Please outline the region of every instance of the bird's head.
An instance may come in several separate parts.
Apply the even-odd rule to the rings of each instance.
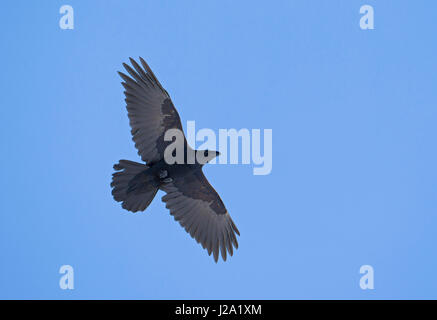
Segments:
[[[208,150],[196,150],[196,161],[201,165],[203,165],[209,162],[220,155],[220,152],[216,151]]]

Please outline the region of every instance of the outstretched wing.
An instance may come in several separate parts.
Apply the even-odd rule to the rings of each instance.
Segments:
[[[201,170],[180,178],[176,178],[171,182],[164,185],[160,188],[167,193],[161,200],[165,203],[171,214],[191,236],[207,250],[209,255],[213,253],[215,261],[218,262],[219,250],[221,253],[222,257],[226,262],[227,252],[232,256],[233,254],[233,246],[238,249],[238,244],[236,234],[240,235],[238,230],[217,193],[208,181]]]
[[[140,61],[143,68],[138,65],[136,61],[131,58],[129,59],[134,69],[124,63],[122,64],[131,77],[121,72],[118,73],[124,81],[122,84],[125,89],[125,93],[128,115],[130,123],[132,136],[139,154],[144,162],[151,164],[158,161],[163,158],[165,149],[172,141],[164,141],[165,132],[169,129],[178,129],[183,133],[180,118],[167,92],[161,85],[146,62],[140,56]]]

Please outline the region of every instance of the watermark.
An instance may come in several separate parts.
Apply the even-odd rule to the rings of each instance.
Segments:
[[[216,133],[211,129],[205,128],[201,129],[196,132],[195,121],[187,121],[187,134],[186,139],[189,146],[193,146],[195,150],[190,147],[186,147],[184,132],[178,129],[170,129],[165,132],[164,139],[166,141],[171,142],[166,148],[164,152],[164,159],[167,164],[193,164],[198,163],[202,165],[206,163],[215,164],[240,164],[253,165],[253,175],[267,175],[271,173],[272,169],[272,129],[250,129],[243,128],[237,131],[236,129],[218,129],[218,139]],[[197,146],[198,141],[202,144]]]
[[[74,29],[74,11],[72,6],[68,5],[64,5],[60,7],[59,13],[63,15],[60,19],[59,22],[59,27],[64,30],[70,29]]]
[[[360,20],[360,28],[363,30],[373,30],[374,28],[374,10],[372,6],[370,5],[362,5],[360,9],[360,14],[364,14],[363,15]]]
[[[215,315],[215,317],[219,317],[225,316],[224,318],[229,315],[262,315],[262,304],[255,305],[251,304],[248,305],[244,304],[213,304],[209,305],[205,304],[201,306],[195,306],[188,304],[182,304],[181,306],[177,306],[175,310],[175,315],[191,315],[205,318],[209,315]]]
[[[59,270],[59,273],[64,275],[60,278],[59,285],[62,290],[70,289],[69,290],[75,289],[74,288],[74,271],[72,266],[68,265],[62,265]]]
[[[366,290],[373,290],[374,288],[374,270],[372,266],[370,265],[364,265],[360,267],[360,274],[364,274],[361,276],[359,284],[361,289]]]

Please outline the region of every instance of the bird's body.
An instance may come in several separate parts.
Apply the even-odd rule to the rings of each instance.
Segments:
[[[165,184],[181,178],[190,179],[190,176],[198,174],[202,170],[202,166],[198,163],[192,164],[167,164],[164,159],[163,159],[152,165],[146,169],[137,174],[128,184],[128,191],[134,191],[139,187],[147,182],[148,183],[159,188]]]
[[[206,150],[193,150],[188,144],[184,136],[179,116],[167,92],[161,85],[145,61],[141,58],[142,69],[132,58],[130,60],[135,70],[123,63],[131,77],[119,72],[124,81],[125,93],[128,113],[134,142],[142,159],[147,164],[142,164],[127,160],[120,160],[118,164],[114,165],[115,172],[111,183],[114,199],[122,203],[123,208],[132,212],[143,211],[147,208],[159,189],[167,194],[162,198],[170,212],[192,237],[213,255],[217,263],[219,251],[225,261],[227,253],[233,255],[233,247],[238,248],[236,236],[239,232],[226,209],[221,199],[204,175],[202,169],[203,165],[218,156],[219,152]],[[183,139],[178,144],[183,148],[177,148],[171,153],[184,152],[181,156],[182,161],[169,162],[166,156],[167,149],[174,142],[165,139],[165,135],[168,130],[180,130]]]

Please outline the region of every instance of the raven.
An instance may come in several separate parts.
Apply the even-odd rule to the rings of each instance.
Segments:
[[[207,250],[209,255],[213,254],[216,263],[220,252],[224,262],[228,253],[233,256],[233,247],[238,248],[238,244],[236,234],[240,234],[218,194],[205,177],[202,171],[202,166],[220,154],[216,151],[204,150],[193,150],[188,144],[184,135],[179,115],[172,102],[168,93],[162,86],[146,62],[140,57],[141,66],[130,57],[130,61],[134,69],[125,63],[122,64],[130,76],[118,71],[123,81],[125,99],[133,140],[141,158],[146,164],[139,163],[127,160],[120,160],[115,166],[111,184],[113,197],[118,202],[122,202],[122,207],[130,212],[144,211],[149,205],[159,189],[167,193],[162,198],[174,219],[199,243]],[[170,165],[165,156],[166,148],[174,142],[163,138],[169,129],[178,130],[182,133],[182,140],[184,153],[182,164],[178,161]],[[177,156],[176,152],[181,149],[176,148],[171,154]]]

